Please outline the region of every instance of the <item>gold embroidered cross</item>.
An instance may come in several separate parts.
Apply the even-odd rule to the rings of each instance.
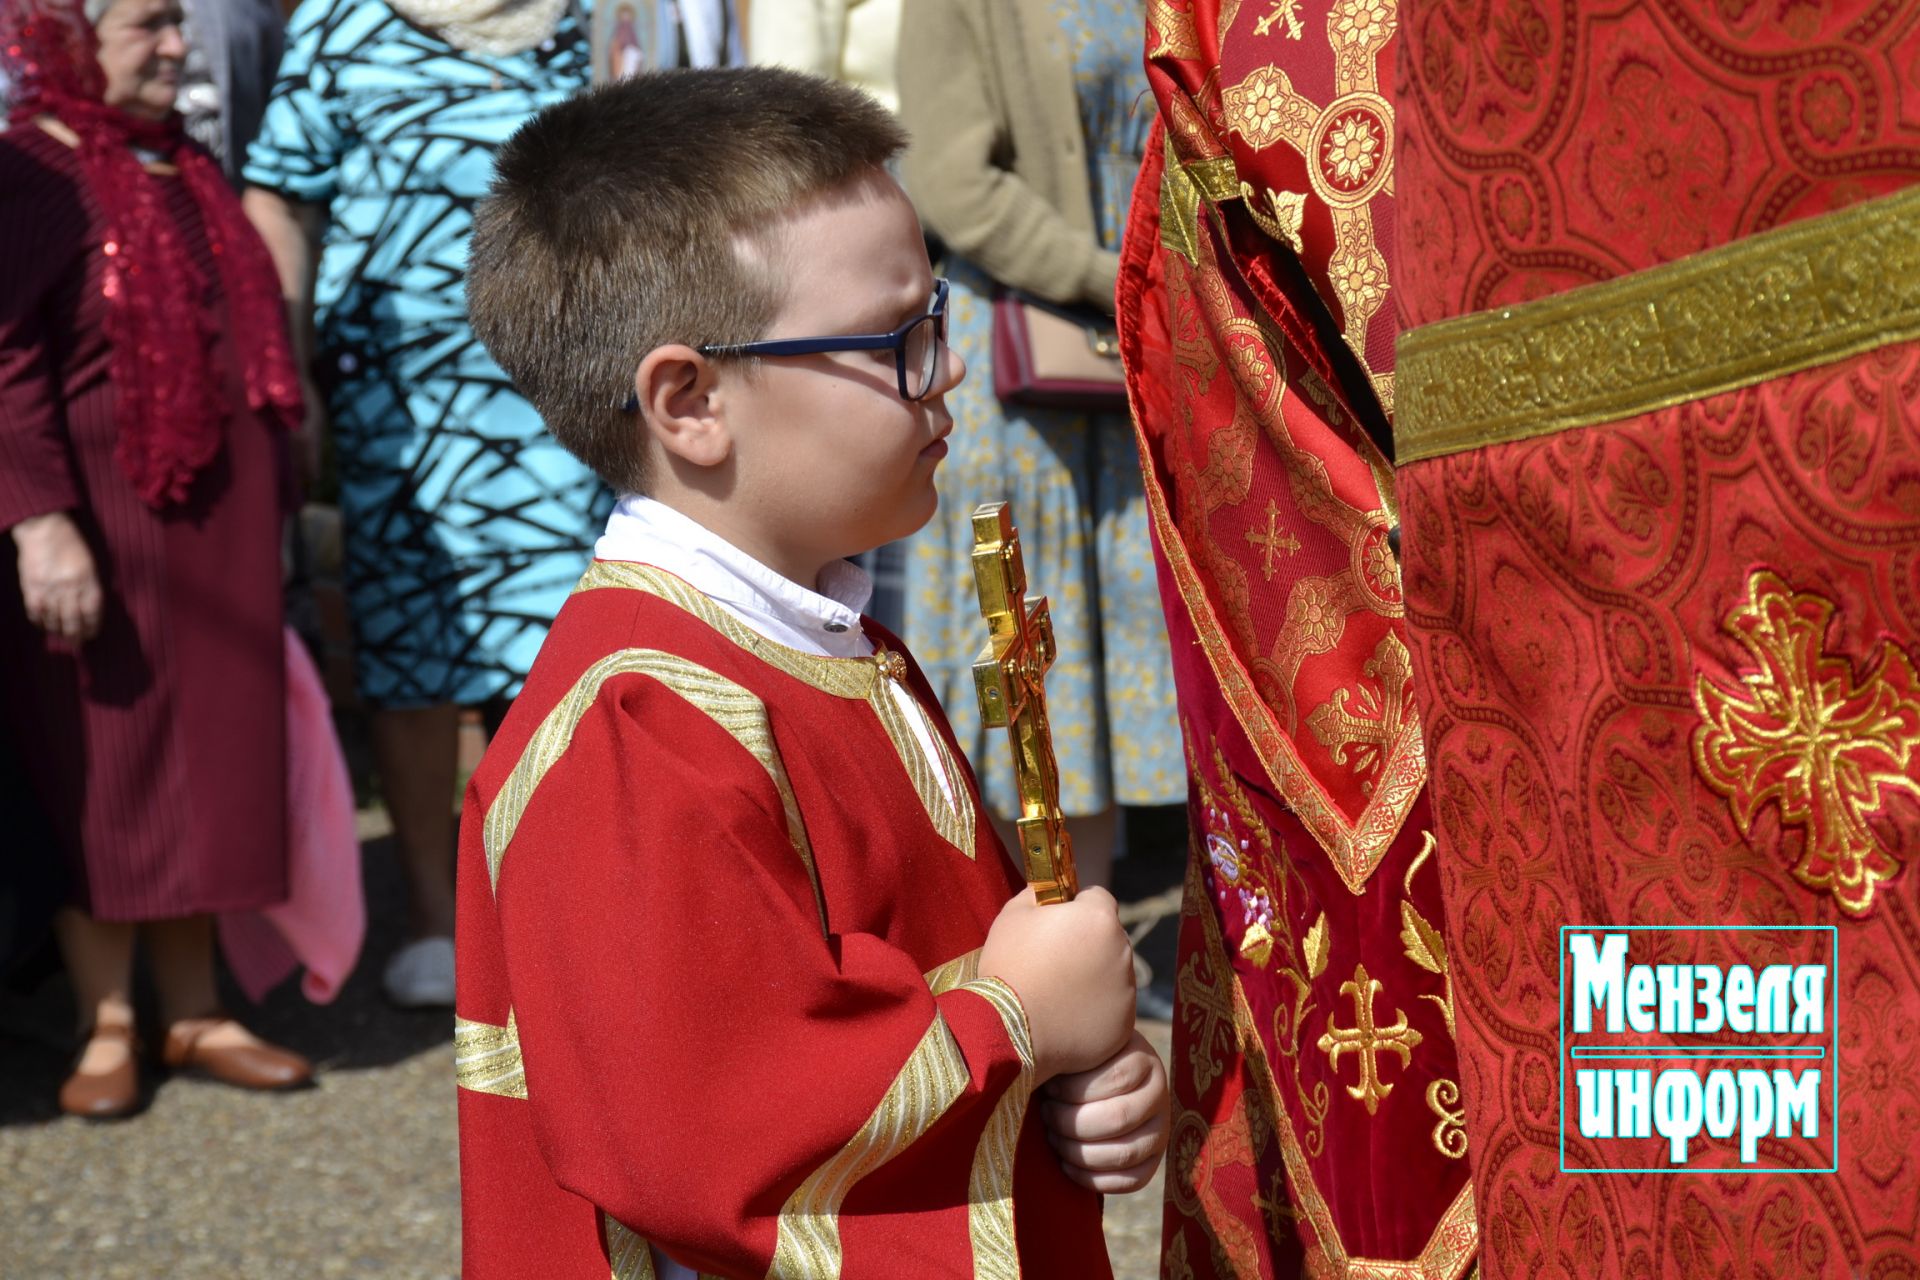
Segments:
[[[1026,877],[1042,903],[1072,900],[1078,889],[1069,836],[1058,803],[1058,773],[1044,701],[1044,677],[1055,656],[1055,645],[1046,598],[1023,596],[1027,583],[1018,537],[1005,502],[978,505],[972,515],[975,545],[971,558],[982,616],[987,620],[991,637],[971,667],[985,727],[1007,727],[1013,751],[1022,814],[1016,821]]]
[[[1703,722],[1692,742],[1697,769],[1710,787],[1727,799],[1743,834],[1750,836],[1754,818],[1769,801],[1777,802],[1782,823],[1805,826],[1805,838],[1794,876],[1813,889],[1829,891],[1842,909],[1857,916],[1870,909],[1877,885],[1902,869],[1869,824],[1895,790],[1920,797],[1914,766],[1920,742],[1920,679],[1906,653],[1887,642],[1875,670],[1857,682],[1852,661],[1823,650],[1836,606],[1814,593],[1795,592],[1777,575],[1761,569],[1750,576],[1747,601],[1734,609],[1722,627],[1749,651],[1761,669],[1741,677],[1741,687],[1729,690],[1700,675],[1694,695]]]
[[[1412,1049],[1424,1038],[1408,1024],[1403,1010],[1395,1009],[1396,1022],[1383,1028],[1374,1022],[1373,999],[1383,986],[1368,975],[1363,963],[1356,966],[1353,980],[1341,984],[1340,995],[1353,997],[1357,1025],[1350,1028],[1338,1028],[1333,1014],[1329,1015],[1327,1032],[1320,1037],[1316,1047],[1329,1055],[1331,1065],[1337,1071],[1341,1054],[1351,1052],[1359,1054],[1359,1084],[1346,1087],[1349,1095],[1362,1102],[1370,1115],[1376,1113],[1379,1102],[1391,1092],[1393,1085],[1380,1082],[1377,1056],[1383,1050],[1398,1054],[1403,1067],[1410,1066]]]
[[[1283,551],[1289,554],[1297,553],[1302,544],[1289,532],[1279,529],[1277,524],[1278,514],[1276,503],[1270,498],[1266,510],[1266,528],[1264,533],[1254,529],[1247,530],[1244,536],[1248,542],[1263,549],[1263,571],[1265,580],[1270,581],[1275,571],[1274,560],[1276,551]]]

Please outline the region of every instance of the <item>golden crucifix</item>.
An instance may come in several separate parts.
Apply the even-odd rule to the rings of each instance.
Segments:
[[[1046,598],[1025,596],[1026,576],[1017,533],[1005,502],[982,504],[973,511],[974,548],[971,559],[982,614],[989,624],[990,639],[971,668],[985,726],[1008,728],[1022,813],[1016,823],[1026,878],[1043,904],[1072,900],[1078,888],[1069,836],[1058,803],[1058,773],[1045,706],[1043,678],[1056,653]]]

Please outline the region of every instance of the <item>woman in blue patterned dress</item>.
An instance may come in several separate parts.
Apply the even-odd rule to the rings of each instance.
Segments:
[[[1112,313],[1119,241],[1153,113],[1140,52],[1145,6],[1138,0],[911,0],[903,12],[899,71],[902,119],[915,140],[903,166],[905,183],[925,221],[950,247],[950,341],[969,366],[968,380],[947,397],[957,423],[935,520],[908,542],[904,636],[932,679],[997,815],[1018,812],[1009,751],[981,727],[969,667],[985,636],[972,592],[969,513],[980,501],[1010,500],[1034,591],[1049,596],[1059,655],[1046,683],[1065,811],[1085,882],[1104,883],[1114,841],[1114,807],[1184,803],[1187,785],[1139,463],[1126,416],[1022,409],[1000,403],[993,391],[991,298],[995,282],[1059,303]]]
[[[299,323],[311,314],[318,339],[309,351],[335,441],[360,694],[372,707],[375,755],[409,887],[411,941],[387,967],[388,995],[405,1005],[452,1003],[453,824],[458,706],[494,703],[515,695],[562,600],[583,569],[609,503],[595,477],[556,443],[469,331],[462,283],[471,210],[490,182],[494,150],[532,113],[586,85],[591,63],[583,14],[568,0],[305,0],[292,17],[281,72],[244,170],[247,208],[272,250]]]

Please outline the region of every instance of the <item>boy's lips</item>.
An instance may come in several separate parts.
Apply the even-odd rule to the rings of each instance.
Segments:
[[[921,450],[921,456],[937,460],[944,458],[948,452],[948,446],[945,439],[953,430],[953,421],[949,419],[944,422],[933,440]]]

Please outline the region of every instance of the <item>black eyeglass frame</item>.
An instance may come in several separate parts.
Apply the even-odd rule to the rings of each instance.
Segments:
[[[718,357],[789,357],[859,351],[891,350],[894,356],[897,390],[903,400],[911,403],[925,398],[937,381],[939,353],[947,344],[947,312],[950,288],[947,278],[937,278],[930,310],[910,319],[889,333],[761,340],[734,344],[704,344],[695,349],[702,355]],[[915,396],[908,391],[907,340],[915,328],[930,321],[937,325],[934,369],[929,372],[927,387]],[[630,393],[622,408],[630,413],[639,407],[637,394]]]

